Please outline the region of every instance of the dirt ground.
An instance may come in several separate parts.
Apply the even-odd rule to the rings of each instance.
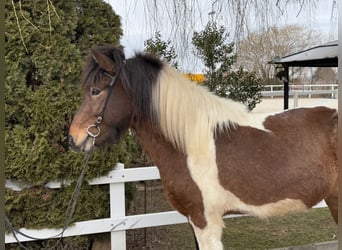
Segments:
[[[162,227],[157,227],[140,229],[128,230],[126,234],[127,250],[161,249],[170,250],[177,249],[175,241],[179,241],[180,239],[172,236],[174,233],[173,226],[164,226]],[[138,183],[135,198],[132,202],[127,214],[130,215],[146,213],[158,212],[174,210],[168,203],[163,192],[160,181],[148,181],[145,183]],[[185,224],[184,227],[187,233],[191,233],[191,227]],[[194,244],[194,248],[195,250],[195,241]]]
[[[298,98],[297,102],[297,104],[293,98],[289,98],[289,109],[295,108],[298,107],[305,107],[324,106],[337,109],[338,107],[338,100],[336,99],[324,98]],[[279,112],[283,111],[283,98],[263,98],[261,102],[255,106],[255,109],[251,112],[256,113],[266,113]]]

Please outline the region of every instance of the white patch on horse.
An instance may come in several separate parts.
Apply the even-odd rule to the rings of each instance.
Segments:
[[[177,148],[186,154],[188,150],[200,152],[204,150],[199,147],[206,147],[207,141],[212,135],[212,131],[216,130],[217,126],[221,129],[228,129],[239,124],[248,124],[249,118],[246,106],[225,98],[220,98],[207,90],[205,87],[198,85],[188,80],[178,72],[166,65],[165,65],[160,74],[158,81],[153,90],[153,106],[158,118],[160,128],[165,137]],[[192,150],[187,148],[192,146]]]

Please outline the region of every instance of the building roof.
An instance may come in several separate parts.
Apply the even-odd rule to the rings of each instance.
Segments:
[[[338,40],[314,47],[292,54],[282,57],[277,57],[268,63],[275,64],[281,64],[290,67],[338,67]]]

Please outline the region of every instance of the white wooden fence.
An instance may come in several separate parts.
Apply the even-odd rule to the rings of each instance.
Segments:
[[[125,182],[134,182],[139,181],[160,179],[159,171],[156,166],[124,169],[124,164],[117,164],[116,168],[105,176],[89,181],[89,185],[110,185],[110,218],[106,218],[86,221],[76,222],[64,232],[63,237],[101,233],[107,232],[111,232],[111,250],[126,250],[126,230],[167,225],[186,223],[188,219],[175,211],[171,211],[155,213],[143,214],[126,216],[125,211]],[[60,233],[63,229],[46,229],[36,230],[21,228],[20,231],[30,236],[42,239],[53,238]],[[29,186],[9,181],[5,181],[6,188],[10,188],[14,190],[18,190]],[[12,234],[5,234],[5,243],[15,243],[16,241]],[[49,188],[61,188],[61,183],[55,182],[51,182],[45,185]],[[17,238],[22,242],[33,240],[17,234]],[[318,204],[314,207],[325,207],[326,205],[323,201]],[[244,215],[229,215],[224,218],[240,217]]]
[[[306,96],[310,98],[314,95],[328,94],[333,99],[337,98],[338,94],[338,84],[309,84],[299,85],[291,84],[289,87],[289,96],[293,96],[298,99],[298,96]],[[263,97],[279,97],[284,95],[283,87],[285,87],[282,85],[265,85],[262,90],[261,93]]]

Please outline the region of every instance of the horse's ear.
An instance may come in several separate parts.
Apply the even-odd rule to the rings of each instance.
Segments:
[[[115,74],[115,62],[110,58],[104,54],[100,52],[95,48],[92,48],[91,50],[91,54],[96,63],[100,66],[100,68],[107,72],[111,74]]]

